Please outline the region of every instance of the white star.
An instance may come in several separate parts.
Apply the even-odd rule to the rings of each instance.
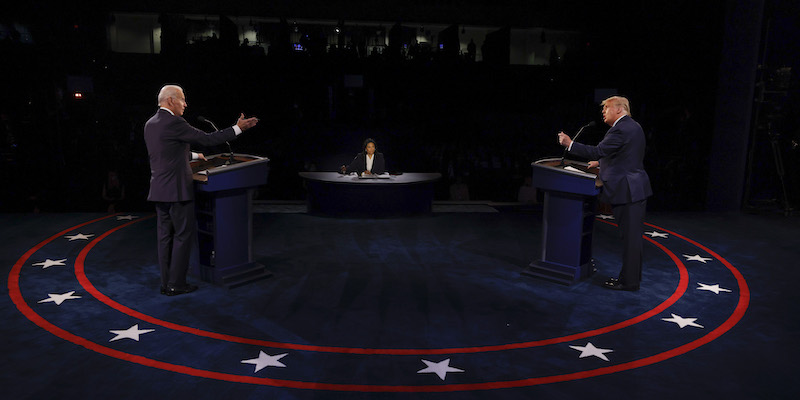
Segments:
[[[720,289],[719,284],[709,285],[697,282],[699,283],[697,284],[701,286],[696,289],[701,290],[705,290],[713,292],[718,295],[720,291],[729,292],[731,292],[731,290],[725,288],[721,288]]]
[[[613,215],[609,215],[601,214],[597,216],[598,218],[606,220],[612,220],[614,219]]]
[[[117,220],[131,220],[136,218],[140,218],[137,216],[131,215],[128,215],[124,216],[117,216]]]
[[[596,348],[591,342],[587,342],[587,346],[568,346],[573,349],[581,351],[579,358],[583,358],[591,356],[595,356],[601,359],[606,361],[610,361],[605,354],[606,353],[613,352],[613,350],[609,349]]]
[[[422,362],[427,365],[427,367],[418,371],[417,374],[426,373],[435,373],[441,380],[445,380],[447,372],[464,372],[464,370],[452,367],[449,366],[450,360],[449,358],[444,360],[437,363],[422,359]]]
[[[91,237],[95,235],[94,234],[90,234],[86,235],[79,233],[76,235],[71,235],[73,236],[67,235],[64,237],[69,238],[69,241],[80,240],[88,240],[90,236]]]
[[[662,318],[663,321],[672,322],[676,323],[681,329],[687,326],[691,326],[700,328],[704,328],[703,326],[696,323],[697,318],[684,318],[679,316],[675,314],[671,314],[673,318]]]
[[[71,291],[66,293],[60,294],[48,294],[49,298],[41,300],[37,303],[54,302],[59,306],[65,301],[71,299],[78,299],[82,297],[78,296],[73,296],[76,291]]]
[[[666,238],[668,237],[668,233],[656,232],[657,231],[653,231],[649,232],[645,232],[645,234],[650,236],[652,238],[658,237],[661,238]]]
[[[64,262],[68,259],[56,260],[47,259],[46,261],[32,264],[32,266],[42,266],[44,270],[52,266],[65,266]]]
[[[125,330],[111,330],[108,332],[115,334],[116,336],[109,340],[109,342],[127,338],[139,341],[139,336],[142,334],[149,333],[154,331],[154,329],[139,329],[137,323],[131,327]]]
[[[712,258],[706,258],[699,255],[694,255],[692,256],[684,254],[683,256],[686,257],[687,262],[688,261],[699,261],[705,264],[707,260],[708,261],[712,260]]]
[[[287,366],[279,361],[277,361],[287,355],[288,353],[279,354],[274,356],[269,355],[260,350],[258,358],[243,360],[242,359],[241,363],[253,364],[255,367],[254,373],[259,371],[264,368],[269,366],[280,367],[285,367]]]

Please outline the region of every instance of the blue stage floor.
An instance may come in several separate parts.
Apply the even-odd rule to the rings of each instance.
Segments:
[[[312,216],[286,210],[254,214],[254,255],[274,274],[271,278],[230,290],[189,278],[201,288],[188,296],[160,296],[155,249],[155,221],[149,213],[115,214],[1,214],[0,257],[6,290],[0,301],[3,364],[0,371],[3,399],[149,398],[198,399],[489,399],[628,398],[669,399],[767,399],[795,398],[795,362],[800,356],[797,282],[800,277],[800,225],[797,217],[699,213],[648,214],[642,289],[638,292],[605,291],[599,283],[618,272],[619,244],[613,220],[596,220],[594,254],[599,272],[579,285],[563,286],[519,274],[541,251],[541,210],[507,207],[493,213],[449,207],[427,216],[401,219],[337,219]]]

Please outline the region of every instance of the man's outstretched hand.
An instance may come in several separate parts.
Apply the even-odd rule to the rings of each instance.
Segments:
[[[242,131],[245,131],[253,127],[257,124],[259,120],[255,117],[247,118],[246,119],[243,113],[241,113],[239,118],[236,124],[237,124]]]

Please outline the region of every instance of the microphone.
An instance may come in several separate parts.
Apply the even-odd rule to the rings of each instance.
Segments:
[[[219,131],[219,130],[215,124],[211,121],[207,119],[203,116],[198,116],[198,121],[205,123],[207,123],[211,125],[215,131]],[[226,143],[229,149],[229,154],[230,152],[229,158],[226,162],[225,165],[230,165],[234,160],[234,155],[231,147],[229,142],[228,141],[224,142]]]
[[[211,121],[207,119],[203,116],[199,116],[198,115],[197,120],[203,123],[207,123],[209,124],[217,131],[218,129],[215,124]]]
[[[572,141],[575,141],[583,131],[586,128],[593,127],[597,124],[596,123],[595,121],[592,121],[581,127],[574,137],[573,136]],[[568,149],[566,146],[562,154],[560,166],[562,166],[565,164],[564,162]]]

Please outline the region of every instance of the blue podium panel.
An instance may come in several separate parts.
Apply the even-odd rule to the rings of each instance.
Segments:
[[[216,155],[208,157],[208,161],[196,161],[192,162],[193,175],[197,190],[207,192],[214,192],[251,187],[255,187],[266,184],[269,171],[269,159],[251,155],[235,154],[232,161],[228,155]]]
[[[538,188],[544,191],[555,191],[587,196],[595,196],[599,194],[599,189],[596,185],[597,175],[589,171],[586,163],[582,163],[570,160],[565,160],[562,166],[560,158],[550,158],[537,161],[532,164],[533,169],[532,180],[533,184]]]
[[[532,163],[533,171],[532,180],[534,186],[544,191],[543,229],[542,258],[531,263],[525,274],[567,284],[575,283],[589,276],[595,270],[591,256],[592,236],[597,194],[600,189],[596,186],[597,170],[588,169],[587,164],[559,158],[548,158]]]
[[[195,183],[198,238],[199,266],[194,272],[206,281],[231,287],[240,285],[270,276],[264,266],[253,261],[252,242],[252,199],[256,187],[266,184],[269,170],[269,159],[252,155],[235,154],[210,156],[207,161],[192,161]]]
[[[431,212],[434,190],[433,183],[442,177],[440,173],[405,173],[401,175],[386,175],[379,177],[365,178],[352,175],[343,175],[336,172],[301,172],[300,176],[304,178],[308,192],[308,213],[336,216],[350,216],[383,217],[419,214]]]

